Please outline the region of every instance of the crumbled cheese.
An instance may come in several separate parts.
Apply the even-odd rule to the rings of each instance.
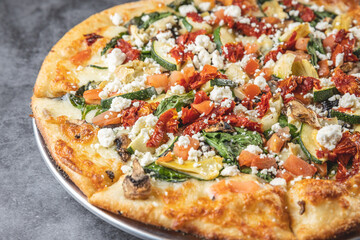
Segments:
[[[216,48],[216,44],[212,42],[209,36],[205,35],[198,35],[195,40],[195,42],[196,46],[205,48],[207,50],[210,52],[213,52]]]
[[[197,9],[192,5],[183,5],[179,7],[179,11],[180,15],[185,17],[188,13],[195,12],[197,12]]]
[[[317,23],[317,25],[315,27],[316,29],[321,30],[322,30],[322,31],[332,27],[332,25],[325,21],[324,21]]]
[[[275,124],[271,126],[271,130],[276,133],[277,132],[281,129],[281,127],[279,123],[275,123]]]
[[[268,86],[266,80],[263,76],[257,76],[254,80],[254,84],[255,84],[260,87],[261,90],[265,90],[266,86]]]
[[[142,157],[138,158],[139,162],[141,166],[146,166],[152,163],[156,160],[156,158],[152,156],[150,152],[147,152],[143,154]]]
[[[209,11],[211,7],[211,3],[209,2],[204,2],[200,3],[198,7],[199,7],[199,9],[203,12]]]
[[[120,112],[122,110],[127,108],[131,106],[131,100],[123,98],[124,97],[117,97],[115,98],[114,98],[111,104],[111,106],[109,110],[115,112]]]
[[[148,15],[143,15],[145,16],[141,17],[141,20],[144,22],[148,21],[150,18],[150,16]]]
[[[118,26],[119,25],[123,23],[122,17],[117,13],[113,14],[115,15],[110,15],[110,19],[114,25]]]
[[[174,85],[176,86],[171,86],[167,93],[168,96],[179,95],[184,94],[186,92],[184,87],[181,85]]]
[[[358,106],[359,104],[358,98],[353,94],[346,93],[340,98],[339,102],[339,106],[345,108],[350,108]]]
[[[108,70],[111,72],[114,72],[117,66],[122,64],[126,59],[126,54],[124,54],[119,48],[115,48],[108,54],[104,60],[105,64],[108,66]]]
[[[360,40],[360,28],[357,26],[353,27],[348,30],[359,40]]]
[[[189,136],[180,136],[176,143],[179,147],[181,147],[188,148],[188,147],[190,143],[190,141]]]
[[[225,165],[223,170],[221,171],[220,175],[223,176],[234,176],[239,175],[240,172],[237,166],[235,165]]]
[[[227,7],[226,8],[224,12],[224,15],[227,16],[234,17],[232,18],[237,18],[241,17],[241,8],[239,6],[235,5],[231,5]]]
[[[232,100],[230,99],[225,99],[225,100],[221,102],[221,107],[230,108],[232,104]]]
[[[203,152],[203,155],[207,158],[209,158],[216,155],[215,151],[211,150],[209,151],[207,151]]]
[[[343,64],[344,62],[344,53],[340,53],[336,55],[335,67],[337,67]]]
[[[211,55],[212,61],[212,65],[214,66],[218,69],[223,69],[224,67],[224,60],[223,55],[222,57],[218,50],[215,50]]]
[[[263,151],[259,146],[253,145],[249,145],[243,150],[245,150],[254,154],[257,154],[258,155],[262,153]]]
[[[158,120],[158,118],[152,114],[148,114],[150,115],[140,117],[135,123],[131,130],[129,134],[129,138],[133,140],[134,139],[135,139],[140,132],[144,129],[144,130],[151,129],[155,126]]]
[[[233,99],[233,95],[231,90],[228,86],[222,87],[214,86],[214,88],[210,93],[210,99],[216,102],[221,102],[224,98]]]
[[[327,87],[334,86],[334,84],[331,80],[330,78],[320,78],[320,86],[323,87]]]
[[[131,174],[132,170],[132,168],[131,167],[127,165],[123,165],[121,168],[121,171],[126,175],[127,175]]]
[[[279,177],[275,178],[270,182],[271,185],[276,186],[286,186],[286,180],[282,178],[277,178]]]
[[[111,128],[103,128],[98,131],[98,135],[97,135],[100,145],[104,147],[109,147],[114,143],[116,136],[114,132]]]
[[[248,109],[244,106],[241,104],[239,104],[235,106],[234,110],[233,110],[236,115],[240,115],[238,114],[243,113],[247,111]]]
[[[188,160],[194,160],[192,161],[198,162],[200,157],[202,156],[202,152],[199,150],[195,150],[194,148],[190,148],[189,152],[188,153]]]
[[[318,143],[329,150],[333,150],[342,137],[341,125],[329,125],[324,127],[319,130],[316,136],[316,139]]]

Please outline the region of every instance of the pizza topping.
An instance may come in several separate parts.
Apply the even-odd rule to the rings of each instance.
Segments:
[[[341,139],[342,137],[341,125],[329,125],[324,127],[323,127],[319,130],[317,134],[316,139],[320,145],[324,147],[329,150],[333,150]]]
[[[125,197],[129,199],[146,199],[150,196],[151,192],[151,188],[150,177],[146,175],[143,169],[139,163],[136,159],[133,161],[132,174],[125,177],[122,185],[123,187]]]
[[[116,136],[114,132],[111,128],[103,128],[98,131],[98,139],[101,146],[106,147],[110,147],[114,142],[116,138]]]
[[[90,46],[96,42],[98,40],[96,39],[102,38],[103,38],[103,37],[94,33],[89,33],[91,34],[85,34],[84,36],[86,40],[88,46]]]
[[[106,55],[105,62],[108,67],[108,69],[110,72],[114,72],[117,66],[118,66],[124,63],[125,62],[127,57],[125,53],[123,53],[120,49],[116,48],[110,52],[110,53]]]
[[[130,158],[132,156],[128,153],[127,148],[130,142],[129,138],[125,135],[123,135],[115,139],[116,149],[117,153],[119,154],[120,158],[123,162],[127,162]]]
[[[320,128],[320,124],[317,116],[316,113],[308,108],[306,108],[303,104],[298,101],[290,101],[288,105],[290,113],[290,115],[294,118],[299,120],[300,121],[305,122],[316,128]]]

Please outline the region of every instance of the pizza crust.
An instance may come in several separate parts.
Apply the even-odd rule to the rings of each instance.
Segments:
[[[58,97],[76,89],[83,84],[71,71],[79,67],[69,61],[78,51],[84,51],[89,48],[84,42],[83,34],[92,33],[103,33],[108,25],[112,25],[109,16],[115,13],[122,15],[125,21],[144,12],[159,11],[165,8],[165,4],[172,1],[143,1],[124,4],[106,10],[90,17],[70,30],[52,49],[44,61],[35,84],[32,102],[32,109],[38,127],[54,160],[68,174],[70,178],[89,199],[89,202],[99,207],[145,223],[193,234],[212,239],[326,239],[360,227],[360,187],[360,174],[352,178],[345,184],[339,184],[333,181],[319,180],[301,180],[287,190],[269,185],[264,185],[260,191],[253,193],[240,194],[228,193],[221,198],[213,200],[209,193],[209,188],[214,182],[192,180],[184,183],[167,183],[152,180],[152,196],[146,200],[129,200],[124,197],[122,185],[123,177],[121,161],[115,157],[105,158],[90,146],[99,142],[95,136],[85,144],[77,142],[63,133],[64,126],[69,127],[71,120],[81,119],[80,110],[70,106],[60,106],[56,99],[45,99]],[[327,10],[346,12],[360,23],[360,11],[356,1],[315,0],[316,5],[324,5]],[[91,46],[92,56],[107,43],[108,37]],[[252,180],[259,181],[254,176],[242,175],[231,179],[241,182]],[[116,176],[112,181],[103,173],[105,169],[111,170]],[[95,165],[101,172],[95,171],[93,167],[83,164],[86,162]],[[303,203],[305,210],[300,215],[300,208]],[[62,152],[71,152],[70,157]]]

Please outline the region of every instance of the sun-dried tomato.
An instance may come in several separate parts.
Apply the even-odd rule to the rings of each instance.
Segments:
[[[169,138],[167,134],[168,133],[176,133],[178,130],[178,125],[179,123],[177,119],[177,112],[175,108],[172,108],[161,114],[157,122],[153,133],[148,141],[147,140],[146,146],[149,147],[157,147],[159,146],[163,143],[167,142]]]
[[[251,1],[247,0],[233,0],[232,3],[232,5],[236,5],[240,7],[242,15],[246,15],[251,12],[257,12],[259,10],[256,4],[253,4]]]
[[[117,45],[115,47],[120,49],[123,53],[125,53],[127,57],[126,58],[125,62],[132,61],[140,58],[140,51],[136,49],[133,49],[130,43],[126,42],[124,39],[120,39],[117,41]]]
[[[360,79],[354,76],[350,75],[346,75],[340,68],[336,68],[333,75],[331,79],[334,83],[338,91],[343,94],[347,93],[354,94],[359,97],[360,95]]]
[[[189,80],[189,85],[191,89],[197,89],[210,80],[214,79],[215,78],[228,78],[223,74],[219,73],[216,67],[209,65],[205,65],[200,73],[197,73],[190,77]]]
[[[270,107],[270,99],[272,98],[272,94],[270,91],[267,93],[262,95],[261,99],[256,108],[256,109],[258,113],[258,117],[261,118],[264,116],[269,109]]]
[[[204,101],[209,100],[209,96],[207,95],[205,91],[201,90],[197,92],[196,92],[194,100],[193,104],[194,102],[194,104],[198,104]]]
[[[201,17],[198,13],[194,12],[189,12],[191,13],[187,13],[186,16],[190,18],[195,22],[199,22],[199,23],[203,22],[203,20],[202,15]]]
[[[224,45],[226,46],[222,46],[222,49],[226,59],[231,62],[236,62],[242,59],[244,55],[244,47],[242,43],[240,42],[236,43],[228,43]]]
[[[297,93],[303,95],[309,92],[314,87],[317,89],[321,88],[320,87],[320,81],[317,79],[312,77],[298,76],[291,76],[279,82],[278,87],[279,89],[280,87],[282,97],[287,101],[285,102],[287,102],[293,99],[284,97],[288,94],[295,93]]]
[[[353,54],[353,50],[355,45],[355,38],[350,38],[348,35],[349,32],[343,29],[340,29],[335,36],[335,41],[333,42],[337,43],[332,47],[332,54],[331,59],[335,65],[336,59],[338,54],[343,54],[343,62],[353,62],[358,61],[358,58]]]
[[[194,56],[194,54],[190,51],[185,52],[185,47],[182,45],[178,45],[174,47],[169,52],[171,56],[175,59],[177,63],[182,63],[189,59],[192,59]]]
[[[85,38],[88,46],[90,46],[96,42],[98,40],[96,39],[103,38],[103,36],[98,35],[94,33],[89,33],[91,34],[85,34],[83,35]]]
[[[131,102],[133,103],[137,102],[140,104],[136,107],[132,104],[132,106],[128,108],[123,110],[119,113],[121,120],[121,125],[125,127],[133,126],[138,119],[143,116],[146,116],[154,112],[157,107],[159,104],[158,102],[152,103],[148,103],[144,101],[134,100]]]
[[[260,133],[262,133],[261,124],[256,122],[252,121],[245,117],[239,117],[235,115],[231,114],[222,118],[223,121],[227,122],[231,125],[235,127],[243,127],[248,129],[252,131],[256,131]]]
[[[305,5],[299,5],[301,6],[296,9],[299,11],[299,17],[305,22],[310,22],[314,20],[315,19],[315,15],[313,10],[312,10],[308,7],[303,6]]]
[[[196,38],[198,35],[202,35],[206,34],[206,30],[197,30],[199,31],[192,32],[188,33],[190,32],[184,34],[180,36],[176,39],[176,43],[180,45],[186,45],[194,42]]]
[[[273,60],[275,62],[277,61],[277,57],[279,53],[283,54],[287,51],[285,50],[293,50],[295,49],[296,39],[297,32],[295,31],[294,31],[288,40],[283,44],[277,47],[279,48],[276,49],[271,51],[266,54],[264,60],[264,64],[266,64],[269,60]]]
[[[186,124],[191,123],[198,119],[200,115],[195,109],[191,108],[184,108],[183,106],[182,111],[181,119],[183,124]]]

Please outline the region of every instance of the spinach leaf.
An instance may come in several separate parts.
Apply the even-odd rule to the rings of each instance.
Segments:
[[[257,1],[260,6],[266,2],[271,1],[273,0],[257,0]]]
[[[322,54],[326,54],[324,47],[323,47],[321,39],[317,38],[313,38],[315,37],[311,34],[309,34],[310,38],[310,39],[307,46],[307,50],[311,57],[311,59],[310,60],[313,65],[317,65],[318,59],[316,52],[318,52]]]
[[[279,124],[282,128],[287,127],[289,127],[290,131],[290,133],[292,137],[293,138],[297,137],[299,134],[298,130],[296,126],[292,124],[289,124],[286,116],[284,115],[280,115],[279,120],[278,119]]]
[[[230,133],[218,132],[213,132],[209,133],[207,132],[203,132],[203,137],[204,135],[205,140],[208,144],[216,149],[220,155],[224,158],[224,162],[232,164],[238,164],[236,159],[240,152],[244,149],[249,145],[263,146],[263,142],[262,138],[260,134],[254,131],[250,131],[246,129],[240,128],[235,128],[237,132],[235,135]]]
[[[151,13],[143,13],[142,15],[135,17],[132,19],[127,23],[124,25],[127,27],[131,25],[135,25],[140,29],[147,29],[152,23],[169,16],[174,14],[170,12],[160,12],[162,13],[157,12],[153,12]]]
[[[326,11],[320,12],[318,11],[314,11],[314,15],[315,14],[317,19],[315,19],[319,21],[321,20],[328,17],[329,18],[334,19],[337,15],[334,13]]]
[[[108,69],[108,67],[104,67],[96,65],[88,65],[88,67],[90,67],[102,70]]]
[[[91,81],[89,82],[85,85],[82,86],[76,91],[75,96],[82,97],[83,97],[83,93],[87,90],[92,89],[98,88],[96,87],[100,84],[99,82]]]
[[[353,51],[353,53],[356,57],[360,58],[360,48],[357,48],[357,49]]]
[[[169,109],[173,108],[177,108],[176,109],[178,112],[181,111],[181,108],[186,106],[192,103],[195,95],[193,91],[191,91],[183,95],[175,95],[167,98],[162,101],[159,105],[154,113],[155,116],[159,116],[163,113]]]
[[[122,38],[123,38],[124,35],[128,35],[130,33],[126,32],[122,32],[118,34],[118,36],[112,38],[106,45],[101,52],[101,56],[105,54],[108,50],[114,48],[116,45],[118,40]]]
[[[187,180],[192,177],[190,176],[162,166],[158,165],[154,162],[154,163],[144,167],[144,171],[157,179],[158,179],[170,182],[182,182]]]
[[[261,178],[267,182],[273,181],[272,180],[276,177],[271,173],[261,173],[259,170],[259,172],[255,174],[260,178]],[[252,173],[252,169],[249,167],[241,167],[240,170],[241,173],[250,174]]]
[[[173,10],[178,11],[179,7],[183,5],[189,5],[193,3],[193,0],[174,0],[174,1],[167,5],[170,8],[175,9]]]
[[[73,106],[81,110],[81,114],[82,118],[80,119],[84,120],[86,116],[90,111],[98,109],[101,109],[101,106],[99,105],[89,105],[85,103],[85,99],[81,96],[76,95],[72,94],[69,94],[68,96],[70,101]],[[78,92],[80,90],[79,88]]]

